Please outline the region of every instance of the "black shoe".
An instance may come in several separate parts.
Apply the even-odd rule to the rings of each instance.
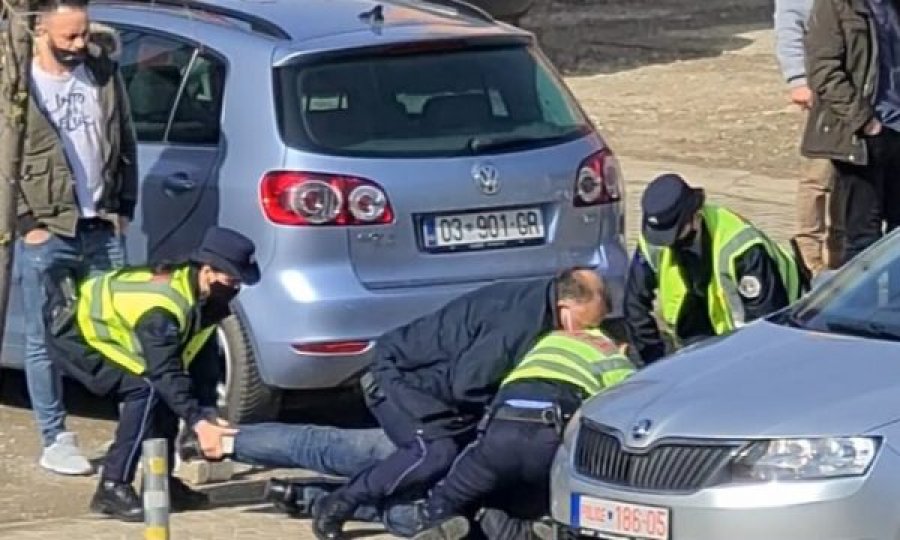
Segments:
[[[100,482],[90,504],[90,508],[94,512],[117,518],[127,522],[141,522],[144,518],[141,500],[132,486],[127,484],[104,480]]]
[[[354,505],[343,499],[341,492],[335,492],[325,497],[318,511],[313,517],[313,532],[318,540],[339,540],[345,538],[342,531],[344,524],[352,518],[355,509]]]
[[[263,497],[267,501],[273,503],[276,509],[296,518],[307,519],[312,517],[312,507],[315,500],[305,498],[304,488],[311,487],[319,488],[329,494],[347,482],[340,480],[334,480],[326,478],[314,477],[316,478],[303,478],[291,480],[272,478],[266,484]]]
[[[454,516],[440,522],[432,524],[419,532],[413,536],[413,540],[463,540],[468,536],[470,528],[468,519],[462,516]]]
[[[209,496],[202,492],[190,488],[179,479],[175,477],[169,477],[169,492],[172,512],[179,512],[204,509],[210,506]]]

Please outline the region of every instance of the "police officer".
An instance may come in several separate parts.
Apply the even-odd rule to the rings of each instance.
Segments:
[[[504,378],[541,336],[555,329],[577,330],[598,325],[602,318],[606,297],[600,279],[592,269],[568,269],[553,278],[493,284],[455,299],[439,310],[386,334],[379,339],[370,371],[363,379],[364,392],[371,411],[396,447],[393,453],[358,473],[348,483],[328,496],[314,515],[313,532],[321,539],[341,538],[343,525],[361,505],[378,505],[392,497],[416,498],[445,475],[462,447],[474,438],[476,424]]]
[[[106,456],[100,482],[91,503],[91,510],[128,521],[142,521],[142,503],[132,486],[144,439],[160,437],[168,439],[171,465],[180,418],[195,432],[205,454],[214,458],[222,454],[221,437],[236,433],[215,415],[216,386],[219,361],[213,336],[216,324],[229,314],[229,304],[242,285],[259,281],[259,270],[254,260],[254,244],[236,231],[215,227],[207,231],[200,247],[184,262],[154,268],[128,268],[112,271],[82,282],[74,295],[69,278],[48,283],[49,300],[46,318],[50,344],[61,354],[55,355],[64,371],[100,396],[113,395],[121,402],[118,428]],[[169,485],[173,510],[203,507],[207,499],[171,476]]]
[[[806,286],[806,280],[792,254],[774,242],[751,223],[730,210],[706,203],[704,190],[691,188],[680,175],[664,174],[653,180],[645,190],[641,202],[643,214],[642,233],[628,272],[624,306],[626,325],[633,351],[646,364],[665,356],[665,347],[652,311],[654,299],[658,299],[662,325],[677,347],[708,337],[724,334],[746,323],[774,312],[799,298]]]
[[[462,453],[447,476],[431,492],[424,506],[425,529],[413,537],[417,540],[461,540],[469,533],[469,522],[463,515],[473,507],[485,506],[494,510],[482,512],[480,522],[482,532],[491,540],[527,540],[536,536],[531,523],[550,513],[550,470],[566,422],[586,399],[620,382],[634,372],[634,366],[619,350],[614,342],[597,329],[581,332],[554,332],[541,339],[504,381],[485,420],[486,427],[475,442]]]

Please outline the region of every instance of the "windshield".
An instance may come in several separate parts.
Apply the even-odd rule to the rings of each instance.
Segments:
[[[892,234],[882,240],[824,283],[783,315],[780,322],[820,331],[857,335],[874,338],[900,340],[900,235]]]
[[[279,117],[284,139],[290,146],[338,155],[381,157],[431,157],[482,154],[521,150],[555,144],[583,136],[591,130],[588,122],[545,60],[529,47],[517,45],[500,47],[431,51],[396,55],[374,55],[290,65],[276,69]]]

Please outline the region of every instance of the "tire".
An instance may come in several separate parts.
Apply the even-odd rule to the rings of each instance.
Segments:
[[[260,377],[256,358],[249,339],[238,317],[232,315],[220,323],[217,334],[223,355],[224,368],[223,372],[224,376],[220,386],[219,405],[221,414],[230,422],[235,424],[248,423],[255,423],[275,420],[280,412],[281,392],[266,385]]]

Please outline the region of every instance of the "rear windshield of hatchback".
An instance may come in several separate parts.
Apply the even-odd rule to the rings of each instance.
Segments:
[[[483,154],[539,148],[579,138],[590,132],[591,127],[572,97],[543,57],[527,46],[512,46],[397,54],[381,54],[292,64],[276,69],[277,102],[281,131],[286,143],[293,147],[336,155],[379,157],[432,157]]]

